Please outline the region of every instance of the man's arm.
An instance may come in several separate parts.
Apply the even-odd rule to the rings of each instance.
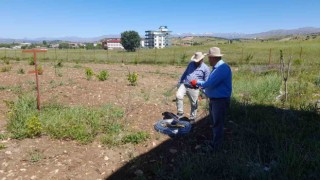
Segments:
[[[187,75],[187,72],[190,66],[190,63],[189,63],[186,69],[182,75],[179,81],[179,83],[183,83],[182,80],[183,82],[183,78],[184,80]]]

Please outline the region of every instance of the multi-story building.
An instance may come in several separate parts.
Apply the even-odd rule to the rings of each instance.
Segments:
[[[106,39],[102,40],[102,44],[104,49],[110,49],[108,50],[117,49],[124,49],[124,48],[121,43],[121,39],[117,39],[119,38],[115,39],[114,38],[112,39]]]
[[[146,35],[145,42],[145,47],[152,48],[163,48],[167,47],[171,45],[170,39],[170,35],[171,31],[168,30],[167,26],[160,26],[158,31],[149,30],[144,32],[146,32],[145,37]]]

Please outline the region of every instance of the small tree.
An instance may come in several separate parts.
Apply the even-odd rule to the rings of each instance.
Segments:
[[[135,31],[126,31],[122,33],[121,34],[121,43],[125,50],[130,51],[135,51],[136,49],[136,48],[140,47],[140,38],[139,34]]]

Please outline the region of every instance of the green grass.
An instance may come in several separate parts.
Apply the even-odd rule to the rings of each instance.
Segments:
[[[68,107],[57,104],[50,104],[44,105],[41,109],[41,115],[36,109],[36,102],[33,97],[26,95],[24,96],[20,96],[16,102],[6,102],[7,105],[10,110],[8,113],[8,119],[9,117],[7,128],[13,138],[19,139],[36,137],[43,135],[48,135],[56,139],[73,140],[86,144],[92,142],[99,135],[102,143],[108,146],[114,146],[127,143],[132,143],[136,144],[144,141],[150,136],[144,132],[140,132],[128,134],[124,129],[122,118],[124,114],[123,110],[117,107],[110,105],[105,105],[99,108],[80,107]]]
[[[140,131],[135,133],[134,133],[126,135],[127,136],[124,136],[122,141],[125,143],[129,143],[138,144],[147,140],[150,136],[147,132]]]
[[[42,152],[41,152],[37,149],[34,150],[30,152],[29,153],[30,158],[29,161],[33,163],[34,163],[38,162],[44,158],[44,156]]]
[[[99,108],[75,107],[66,107],[61,105],[53,104],[44,105],[41,110],[41,116],[36,109],[36,103],[35,99],[29,96],[20,96],[17,102],[7,103],[12,105],[8,114],[9,119],[7,128],[14,138],[20,139],[30,137],[36,136],[40,134],[46,134],[58,139],[66,139],[75,140],[84,143],[92,142],[98,134],[110,133],[121,133],[116,130],[117,126],[114,125],[121,121],[122,116],[123,118],[123,113],[122,109],[110,105],[106,105]],[[34,118],[39,119],[40,125]]]

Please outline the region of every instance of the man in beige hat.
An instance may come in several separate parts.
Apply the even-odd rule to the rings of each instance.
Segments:
[[[191,123],[194,123],[196,118],[198,106],[199,87],[190,85],[191,80],[195,79],[201,81],[206,81],[208,78],[210,73],[210,69],[203,61],[204,56],[206,55],[201,52],[197,52],[191,57],[191,61],[182,75],[178,83],[178,90],[176,94],[177,115],[182,118],[184,113],[183,104],[183,99],[186,94],[189,98],[191,105],[191,110],[190,117],[189,119]]]
[[[210,98],[209,108],[210,112],[210,118],[212,119],[213,127],[213,141],[210,145],[214,147],[214,148],[218,148],[221,144],[223,139],[224,131],[224,121],[227,108],[229,107],[232,90],[232,74],[231,69],[228,64],[225,63],[222,59],[223,53],[222,55],[219,47],[213,47],[209,49],[208,57],[210,65],[214,68],[209,76],[208,80],[204,81],[200,81],[196,79],[192,80],[191,83],[194,87],[199,87],[203,89],[208,98]]]

